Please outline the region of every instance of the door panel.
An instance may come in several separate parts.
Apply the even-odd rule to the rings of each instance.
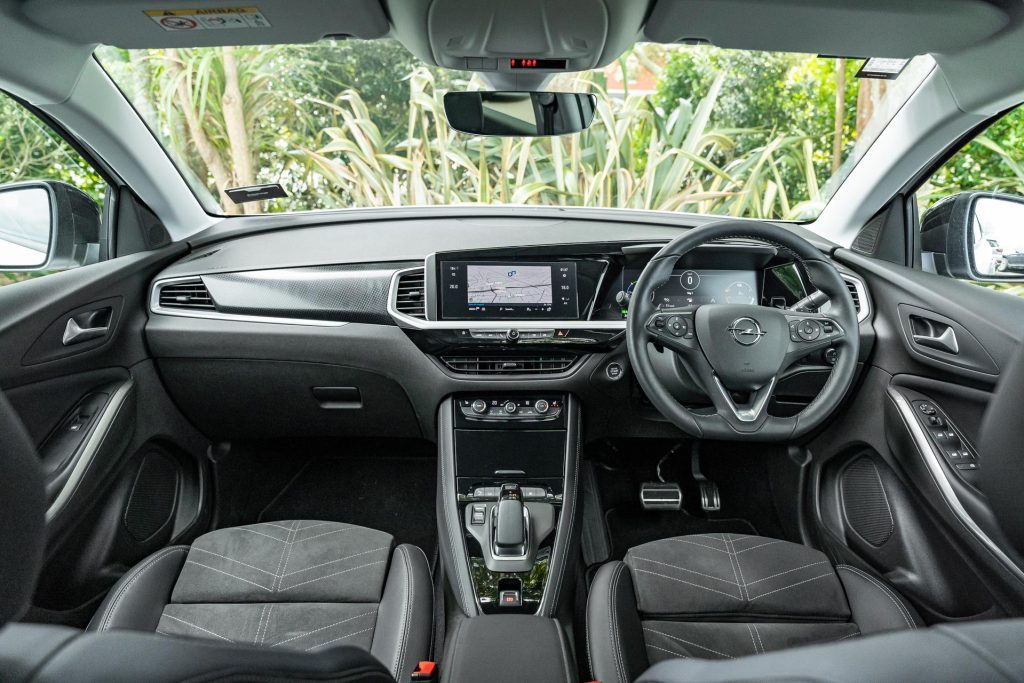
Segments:
[[[181,246],[121,258],[0,288],[0,386],[29,431],[46,474],[50,505],[47,515],[48,555],[29,619],[83,626],[106,591],[120,575],[145,555],[168,544],[189,540],[208,528],[211,490],[207,458],[208,443],[181,414],[168,396],[150,357],[142,332],[147,319],[146,295],[151,278],[168,262],[181,256],[185,247]]]
[[[982,419],[1000,374],[1018,350],[1024,331],[1024,300],[965,283],[839,250],[834,256],[864,278],[874,302],[874,327],[878,336],[864,380],[836,422],[810,445],[814,458],[808,504],[812,509],[810,532],[838,559],[860,563],[885,576],[906,594],[929,621],[1024,614],[1024,561],[1009,545],[980,488],[976,469],[985,467],[984,454],[977,452]],[[891,534],[866,540],[864,535],[892,523]]]

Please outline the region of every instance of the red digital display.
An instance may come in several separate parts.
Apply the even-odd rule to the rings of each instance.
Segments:
[[[554,70],[565,70],[567,66],[567,59],[549,59],[527,58],[511,58],[509,65],[511,69],[531,69]]]

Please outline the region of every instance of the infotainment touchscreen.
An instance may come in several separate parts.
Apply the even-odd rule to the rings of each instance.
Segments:
[[[485,262],[441,261],[439,285],[442,317],[446,319],[504,319],[515,320],[554,319],[565,320],[578,318],[577,267],[574,262]]]

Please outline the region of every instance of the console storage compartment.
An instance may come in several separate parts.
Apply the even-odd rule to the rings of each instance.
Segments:
[[[460,619],[448,640],[445,656],[441,664],[441,682],[446,683],[457,683],[469,681],[487,681],[491,683],[518,683],[522,681],[541,681],[550,682],[578,680],[571,650],[566,636],[556,620],[543,617],[517,614],[487,615]]]

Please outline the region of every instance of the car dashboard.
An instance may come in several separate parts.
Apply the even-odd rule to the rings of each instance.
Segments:
[[[649,261],[679,229],[560,219],[557,223],[519,219],[515,229],[478,230],[488,221],[416,221],[416,225],[328,226],[252,234],[204,246],[165,270],[152,283],[147,336],[169,390],[202,428],[217,436],[288,436],[297,420],[308,435],[381,434],[431,438],[438,404],[448,395],[487,395],[502,404],[526,390],[576,395],[585,411],[587,438],[625,434],[665,436],[675,432],[650,405],[631,372],[624,338],[633,288]],[[659,305],[670,307],[716,303],[752,303],[788,309],[811,292],[803,265],[774,247],[742,238],[702,246],[685,256],[655,294]],[[797,412],[825,385],[832,362],[827,349],[801,361],[777,388],[771,410],[782,415]],[[676,399],[695,408],[708,402],[671,354],[651,345],[658,370],[683,379]],[[871,340],[869,299],[862,280],[849,271],[841,271],[858,303],[862,339]],[[363,241],[369,229],[406,233],[408,240],[387,237],[393,246],[386,258],[380,240]],[[262,396],[268,405],[239,409]]]

